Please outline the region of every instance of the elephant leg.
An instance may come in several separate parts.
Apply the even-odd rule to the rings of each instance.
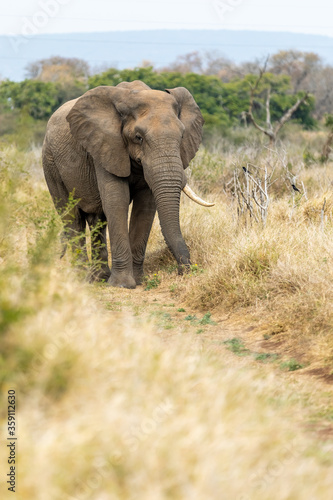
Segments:
[[[105,214],[100,215],[88,214],[87,217],[87,221],[90,229],[91,249],[92,266],[90,274],[91,280],[102,281],[102,280],[107,281],[111,274],[108,263],[108,254],[106,234],[107,226]]]
[[[97,180],[103,208],[108,224],[112,261],[111,275],[108,281],[109,285],[125,288],[136,288],[136,283],[133,274],[132,256],[129,239],[128,224],[128,210],[130,198],[128,179],[114,176],[102,168],[99,168],[97,172]]]
[[[62,258],[66,252],[67,244],[69,243],[74,253],[80,261],[87,261],[85,232],[86,228],[86,220],[84,212],[77,206],[69,206],[69,193],[63,182],[59,173],[54,163],[53,158],[44,156],[43,160],[44,176],[56,209],[63,220],[64,226],[64,230],[61,236],[61,240],[63,245],[63,250],[61,256]]]
[[[146,188],[135,193],[133,200],[133,204],[130,222],[129,232],[130,242],[133,260],[133,273],[137,285],[142,284],[143,272],[143,266],[147,243],[149,236],[156,211],[155,201],[152,193],[150,189]]]
[[[69,246],[71,250],[71,258],[73,263],[77,266],[81,266],[85,269],[88,262],[88,257],[86,243],[86,214],[78,207],[76,206],[67,210],[67,206],[60,214],[64,224],[64,229],[61,235],[61,240],[63,244],[63,252],[61,256],[62,258],[66,251],[67,246]]]

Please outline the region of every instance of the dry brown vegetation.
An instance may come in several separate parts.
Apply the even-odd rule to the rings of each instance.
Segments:
[[[214,319],[223,313],[243,329],[243,339],[260,338],[268,351],[273,344],[282,356],[295,358],[310,369],[325,369],[328,376],[332,371],[332,226],[333,208],[331,164],[306,164],[298,144],[270,152],[259,145],[228,148],[220,143],[212,154],[202,150],[192,165],[191,184],[217,204],[213,209],[203,209],[183,200],[181,217],[184,236],[191,249],[193,268],[189,276],[178,277],[156,221],[149,245],[147,259],[147,283],[158,288],[123,291],[81,282],[66,260],[59,263],[57,237],[60,227],[42,178],[37,152],[20,153],[13,147],[1,151],[0,245],[1,425],[5,430],[7,389],[15,387],[18,396],[19,464],[18,498],[27,499],[199,499],[329,499],[333,488],[330,390],[313,379],[289,378],[275,367],[252,362],[229,352],[218,338],[223,325],[211,326],[208,335],[201,319],[193,330],[176,327],[158,293],[161,288],[170,311],[184,305],[187,314],[202,316],[209,311]],[[239,217],[232,183],[234,169],[275,167],[266,227],[245,216]],[[326,422],[325,437],[308,429],[319,417]],[[292,173],[300,190],[303,182],[307,197],[293,191],[286,171]],[[0,470],[6,470],[6,448],[0,447]],[[155,314],[149,322],[145,314],[153,303]],[[0,485],[2,499],[9,493]],[[246,334],[248,324],[255,327]]]
[[[332,375],[333,347],[332,333],[333,329],[333,189],[332,164],[313,164],[309,166],[304,162],[300,148],[288,151],[281,147],[271,151],[259,146],[239,148],[229,152],[211,154],[202,149],[192,164],[191,182],[208,197],[217,203],[213,209],[201,209],[184,200],[182,218],[185,237],[191,249],[192,261],[204,271],[191,279],[186,278],[177,281],[177,295],[196,308],[213,311],[217,309],[226,311],[232,315],[244,317],[244,323],[256,324],[255,332],[270,337],[273,345],[279,339],[284,349],[291,350],[305,363],[319,362],[327,368],[327,373]],[[265,166],[273,175],[269,192],[270,200],[265,228],[247,214],[237,215],[237,198],[234,191],[233,173],[238,171],[240,177],[245,175],[241,166],[245,166],[253,172],[263,172]],[[301,193],[293,191],[290,179],[294,179]],[[157,227],[157,247],[162,243]]]

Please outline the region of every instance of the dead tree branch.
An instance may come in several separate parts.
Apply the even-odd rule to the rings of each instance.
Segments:
[[[247,215],[256,222],[261,222],[265,226],[267,219],[268,209],[270,202],[268,191],[270,186],[273,182],[271,182],[272,174],[269,174],[267,167],[261,168],[251,164],[251,169],[254,173],[249,172],[249,163],[247,166],[242,168],[244,177],[241,179],[241,170],[234,170],[234,194],[237,198],[238,206],[237,212],[239,217],[242,217],[247,222]]]
[[[258,77],[254,85],[250,85],[250,100],[248,112],[245,112],[248,119],[254,126],[258,130],[269,137],[270,145],[274,145],[276,141],[278,133],[285,123],[290,120],[292,116],[301,105],[301,104],[305,104],[310,92],[306,92],[304,96],[298,99],[294,105],[288,109],[276,123],[274,128],[271,122],[270,104],[271,94],[271,87],[269,86],[267,90],[267,94],[265,106],[266,108],[266,127],[260,126],[254,117],[253,111],[255,96],[259,88],[260,83],[265,73],[268,60],[267,58],[263,68],[260,69]]]
[[[276,137],[279,131],[286,122],[290,120],[291,117],[299,107],[302,103],[306,102],[307,99],[309,95],[309,92],[305,92],[307,93],[300,99],[298,99],[296,103],[288,110],[285,113],[279,121],[278,121],[274,131]]]

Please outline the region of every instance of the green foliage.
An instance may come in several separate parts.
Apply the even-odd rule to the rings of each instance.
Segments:
[[[331,131],[333,131],[333,115],[331,114],[327,114],[325,117],[325,126]]]
[[[7,80],[1,83],[0,88],[0,102],[2,105],[5,112],[12,109],[19,109],[26,112],[27,114],[35,119],[44,119],[50,116],[59,104],[58,93],[57,86],[51,82],[43,82],[31,80],[25,80],[21,82],[12,82]]]
[[[204,269],[200,267],[196,264],[194,264],[190,266],[190,276],[196,276],[203,273],[204,271]]]
[[[242,113],[248,110],[250,94],[250,90],[255,84],[257,76],[250,73],[241,78],[237,77],[227,83],[221,81],[218,76],[175,72],[169,71],[159,72],[150,67],[139,68],[119,70],[112,67],[104,72],[90,77],[87,83],[81,79],[70,78],[64,82],[60,79],[53,81],[41,81],[37,79],[27,79],[21,82],[14,82],[7,80],[0,83],[0,110],[2,117],[0,124],[0,135],[8,135],[15,134],[19,145],[25,146],[32,142],[40,143],[44,134],[45,122],[57,108],[67,101],[81,95],[87,90],[102,85],[114,86],[124,81],[129,82],[136,80],[144,81],[151,88],[163,91],[167,89],[181,86],[187,88],[191,92],[199,106],[205,121],[205,127],[206,133],[213,129],[217,129],[220,133],[243,123]],[[265,120],[265,104],[268,88],[271,93],[271,116],[272,122],[279,120],[285,111],[291,107],[302,94],[291,94],[290,76],[282,75],[275,75],[267,72],[262,79],[256,93],[254,103],[254,114],[257,120]],[[306,128],[311,128],[315,127],[315,121],[311,114],[314,108],[314,98],[310,95],[306,104],[302,104],[292,118]],[[42,122],[42,127],[35,131],[36,124]]]
[[[161,311],[153,311],[150,316],[155,319],[157,320],[157,326],[165,330],[169,330],[174,328],[174,324],[173,324],[171,315],[169,313],[165,313]]]
[[[274,75],[266,72],[263,76],[254,97],[254,116],[259,120],[266,120],[266,113],[265,104],[268,92],[270,89],[270,109],[272,122],[279,120],[287,110],[291,108],[304,94],[300,92],[296,94],[291,93],[290,77],[283,75]],[[254,87],[258,77],[252,74],[248,74],[242,79],[237,78],[224,85],[223,94],[223,101],[224,109],[228,112],[230,120],[235,124],[240,118],[242,112],[248,110],[250,101],[250,89]],[[307,128],[313,128],[315,125],[315,121],[311,115],[315,104],[313,96],[309,96],[306,105],[304,102],[293,115],[293,120],[297,121]]]
[[[61,105],[65,102],[79,96],[87,90],[84,84],[80,82],[74,82],[65,86],[59,83],[47,82],[27,79],[21,82],[14,82],[7,80],[0,83],[0,105],[3,112],[9,112],[15,110],[20,110],[36,120],[43,120],[48,119],[53,112]]]
[[[144,279],[145,287],[145,291],[147,291],[158,287],[161,281],[159,275],[155,273],[152,278],[146,277]]]
[[[269,362],[273,362],[277,360],[278,358],[278,354],[272,353],[256,353],[254,357],[256,361],[260,361],[265,363]]]
[[[230,124],[222,105],[222,90],[223,84],[217,76],[209,76],[192,73],[183,74],[178,72],[155,72],[151,66],[147,68],[136,68],[132,70],[127,69],[120,71],[112,68],[101,74],[90,77],[89,82],[89,88],[93,88],[100,85],[109,85],[113,86],[123,81],[131,82],[137,80],[142,80],[150,87],[154,89],[163,91],[169,88],[173,88],[181,86],[186,88],[191,92],[199,106],[204,117],[207,126],[214,126],[212,125],[225,126]]]
[[[211,313],[209,312],[208,311],[198,323],[202,325],[206,325],[209,324],[213,325],[217,324],[211,319]]]
[[[211,313],[209,312],[207,312],[200,321],[196,315],[187,315],[184,319],[187,321],[191,321],[191,323],[196,323],[203,326],[210,324],[210,325],[214,325],[216,324],[211,318]]]
[[[230,351],[239,356],[246,356],[250,354],[252,354],[251,353],[249,349],[245,348],[243,341],[240,339],[235,337],[231,339],[223,342],[225,343]]]
[[[295,371],[303,368],[304,366],[305,365],[298,362],[298,361],[294,359],[291,359],[287,361],[280,364],[280,368],[283,370],[291,371]]]
[[[185,320],[188,321],[196,321],[197,319],[196,315],[189,315],[185,317]]]
[[[193,95],[200,108],[204,118],[206,128],[217,127],[224,129],[240,123],[242,112],[247,110],[249,106],[250,90],[256,81],[257,75],[249,74],[242,78],[236,78],[230,82],[224,83],[216,76],[201,75],[194,73],[183,74],[178,72],[155,72],[152,67],[142,68],[119,70],[112,68],[101,74],[90,77],[89,82],[89,89],[101,85],[109,85],[114,86],[123,81],[131,82],[137,80],[142,80],[150,87],[157,90],[163,90],[180,86],[187,88]],[[264,119],[266,95],[269,87],[271,91],[271,111],[272,121],[278,120],[286,110],[290,108],[302,94],[291,94],[290,78],[285,75],[274,75],[268,72],[263,78],[256,95],[255,108],[258,117]],[[311,115],[314,108],[314,97],[309,97],[308,104],[303,104],[296,112],[293,118],[309,128],[313,127],[315,122]]]
[[[36,80],[29,80],[27,79],[21,82],[14,82],[7,80],[0,83],[0,112],[1,116],[0,125],[0,136],[2,136],[10,142],[15,142],[21,149],[25,149],[32,143],[41,144],[45,134],[46,123],[48,119],[55,110],[64,103],[83,94],[87,89],[86,85],[81,82],[70,82],[65,85],[58,82],[44,82]]]

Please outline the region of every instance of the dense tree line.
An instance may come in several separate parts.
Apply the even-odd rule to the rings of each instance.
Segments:
[[[62,104],[68,100],[82,95],[86,90],[101,85],[116,85],[122,81],[142,80],[152,88],[162,90],[179,86],[184,86],[191,92],[202,110],[207,128],[217,127],[223,129],[237,125],[246,125],[246,112],[249,108],[250,90],[255,85],[260,65],[258,61],[237,66],[225,58],[211,54],[192,53],[181,57],[169,67],[158,70],[148,63],[138,68],[121,70],[110,68],[98,74],[91,75],[86,62],[75,58],[54,57],[31,63],[27,68],[27,78],[21,82],[14,82],[7,80],[0,82],[0,134],[10,133],[15,125],[15,117],[26,117],[30,120],[45,120]],[[330,104],[332,100],[330,82],[333,77],[333,68],[325,67],[320,59],[316,54],[293,51],[281,51],[270,58],[265,74],[256,90],[253,111],[258,121],[265,121],[267,92],[270,96],[270,112],[272,122],[279,120],[285,111],[308,91],[312,93],[295,113],[292,118],[306,128],[310,128],[330,110]]]
[[[191,72],[186,73],[166,71],[158,72],[151,67],[145,67],[132,70],[119,70],[112,68],[103,73],[89,78],[89,88],[93,88],[99,85],[116,85],[122,81],[142,80],[152,88],[159,90],[181,86],[185,87],[191,92],[199,106],[205,119],[206,126],[214,126],[229,127],[241,123],[243,112],[249,108],[249,91],[257,76],[253,74],[248,74],[243,77],[236,77],[226,83],[217,76],[200,74]],[[273,121],[279,119],[282,112],[292,106],[302,92],[292,93],[290,77],[285,75],[276,75],[266,72],[265,77],[258,90],[256,102],[256,113],[264,119],[265,109],[264,103],[267,89],[271,89],[272,96],[271,103],[271,112]],[[307,127],[311,127],[315,124],[311,114],[314,108],[314,99],[310,98],[309,103],[301,107],[295,114],[294,119],[298,121]]]

